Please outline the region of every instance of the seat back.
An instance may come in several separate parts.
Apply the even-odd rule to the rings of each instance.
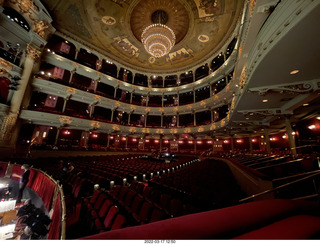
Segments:
[[[113,203],[111,200],[107,199],[106,199],[103,204],[99,211],[98,216],[101,217],[107,216],[106,215],[111,207]]]
[[[126,199],[125,197],[124,204],[127,206],[131,206],[131,205],[136,194],[137,193],[133,191],[129,191],[127,194]]]
[[[123,216],[124,215],[118,214],[114,220],[114,221],[112,225],[111,230],[120,229],[125,227],[127,223],[127,219]]]
[[[143,198],[138,195],[137,195],[134,200],[132,204],[131,208],[130,208],[133,213],[138,213],[139,209],[140,210],[143,200]]]
[[[151,215],[151,216],[148,222],[150,223],[154,222],[159,221],[165,218],[165,214],[164,210],[161,209],[157,207],[154,207],[152,212]]]
[[[106,194],[102,193],[104,194],[100,194],[95,203],[94,202],[94,207],[92,208],[96,209],[100,209],[101,206],[106,198]]]
[[[153,207],[151,203],[147,201],[144,201],[139,212],[139,219],[142,220],[148,220],[149,218]]]
[[[111,227],[116,216],[119,212],[118,206],[117,208],[114,204],[110,209],[104,221],[104,225],[107,229],[111,228]]]

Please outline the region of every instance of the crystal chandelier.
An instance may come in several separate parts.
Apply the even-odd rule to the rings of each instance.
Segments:
[[[168,54],[175,44],[175,40],[176,38],[174,33],[172,29],[165,25],[160,23],[156,23],[148,26],[143,30],[141,37],[142,44],[143,44],[147,52],[153,56],[157,58],[163,57],[164,56]]]

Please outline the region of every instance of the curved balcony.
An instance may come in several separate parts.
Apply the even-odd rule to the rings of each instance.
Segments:
[[[60,37],[54,35],[53,42],[55,43],[48,43],[47,48],[47,54],[44,58],[46,61],[60,67],[66,67],[68,71],[81,69],[93,74],[87,75],[92,79],[96,79],[104,77],[110,80],[108,83],[115,87],[116,86],[123,86],[127,89],[136,89],[142,92],[170,92],[170,88],[175,87],[175,91],[181,91],[187,88],[200,88],[210,82],[207,79],[222,73],[226,73],[225,69],[229,69],[235,63],[234,60],[238,53],[235,48],[237,42],[235,37],[226,47],[225,51],[212,60],[209,66],[207,63],[197,68],[193,71],[188,71],[184,73],[168,75],[164,77],[157,75],[147,76],[143,74],[133,73],[125,68],[119,68],[109,61],[104,59],[100,60],[95,54],[86,51],[82,48],[78,50],[76,49],[75,45]],[[58,62],[68,63],[67,67]]]
[[[32,83],[34,90],[48,94],[64,98],[69,98],[76,101],[84,103],[88,105],[97,105],[100,107],[107,108],[112,110],[116,109],[127,113],[131,113],[133,111],[138,114],[144,114],[159,115],[163,114],[168,115],[172,115],[190,113],[192,110],[200,112],[209,108],[213,109],[230,102],[233,97],[234,92],[236,85],[232,82],[225,86],[219,93],[212,96],[204,100],[185,105],[168,107],[156,107],[142,106],[131,104],[126,103],[121,101],[117,101],[113,99],[100,96],[67,86],[59,84],[49,81],[41,79],[35,78]]]

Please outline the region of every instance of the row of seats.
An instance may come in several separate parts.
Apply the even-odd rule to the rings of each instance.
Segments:
[[[316,154],[310,155],[298,155],[297,157],[293,157],[290,155],[249,155],[243,154],[245,155],[238,155],[231,157],[240,163],[258,171],[272,178],[273,179],[277,179],[298,174],[314,171],[319,169],[319,166]]]
[[[184,195],[184,198],[187,198],[194,203],[196,203],[200,206],[207,206],[207,210],[210,209],[236,204],[244,195],[236,181],[228,166],[223,162],[211,159],[206,159],[198,163],[190,165],[190,167],[183,168],[173,172],[159,176],[154,177],[149,182],[150,185],[167,192],[174,192],[171,194],[180,195]]]

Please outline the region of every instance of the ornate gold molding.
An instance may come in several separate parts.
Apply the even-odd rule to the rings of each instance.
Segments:
[[[0,59],[0,66],[1,66],[6,69],[12,70],[12,64],[9,62],[1,58]]]
[[[37,34],[44,39],[45,39],[45,30],[50,27],[48,25],[45,21],[41,20],[42,21],[35,22],[34,31]]]
[[[35,48],[30,45],[27,45],[26,54],[27,57],[32,59],[36,62],[38,62],[40,60],[41,52]]]

